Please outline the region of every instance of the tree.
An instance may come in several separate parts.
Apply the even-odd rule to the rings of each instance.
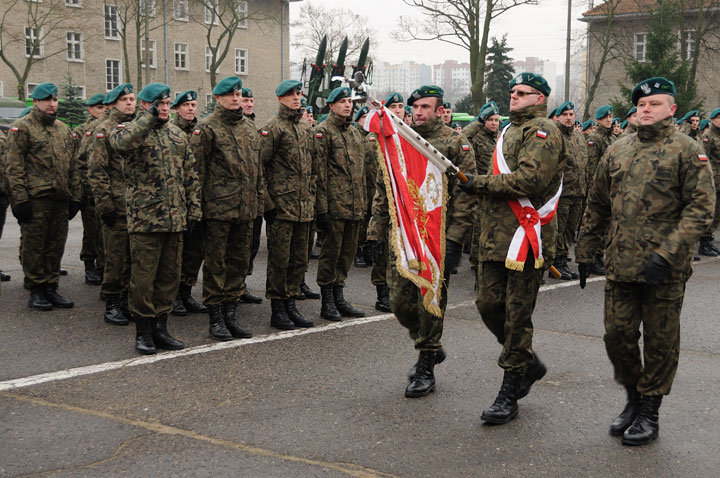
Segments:
[[[480,107],[485,103],[485,94],[484,87],[487,50],[491,21],[511,9],[521,5],[536,5],[538,0],[402,0],[408,5],[420,10],[425,19],[419,26],[413,19],[401,18],[400,31],[394,33],[394,37],[401,41],[414,40],[429,41],[438,40],[464,48],[469,51],[471,74],[471,89],[474,105],[474,113],[478,112]]]
[[[496,102],[501,112],[509,112],[509,83],[513,77],[514,71],[512,64],[512,59],[508,55],[513,49],[507,46],[507,39],[505,34],[499,42],[496,37],[492,37],[492,43],[488,50],[487,59],[488,64],[485,85],[487,100]]]
[[[473,111],[473,101],[472,96],[473,95],[469,94],[464,97],[456,102],[453,109],[453,112],[462,112],[469,113]]]
[[[68,75],[64,84],[60,88],[60,97],[65,100],[60,102],[58,108],[58,117],[62,118],[67,125],[74,126],[82,123],[86,120],[87,114],[87,108],[84,101],[81,98],[81,88],[74,84],[71,74]]]

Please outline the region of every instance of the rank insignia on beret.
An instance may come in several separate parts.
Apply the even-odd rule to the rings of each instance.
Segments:
[[[193,97],[192,99],[192,94],[190,93],[188,93],[186,97],[187,97],[187,101],[192,101]]]
[[[128,87],[124,87],[126,88],[123,88],[122,93],[124,95],[126,95],[130,93],[130,91]]]
[[[13,132],[17,132],[20,130],[16,127],[13,127],[9,129],[11,130],[9,131]]]
[[[89,136],[87,137],[91,136],[91,131],[87,131],[85,134],[85,136]]]
[[[644,84],[642,84],[640,88],[646,95],[650,93],[651,91],[651,90],[650,86],[646,83]]]
[[[708,159],[708,157],[707,156],[703,154],[699,154],[698,157],[700,161],[707,161]]]
[[[462,147],[462,151],[468,151],[470,150],[470,146],[466,144],[463,144]]]
[[[96,133],[96,138],[102,139],[103,137],[104,139],[104,134],[102,133],[98,133],[97,135]]]
[[[539,129],[536,133],[536,136],[541,138],[543,139],[547,138],[548,133],[544,131],[540,130]]]
[[[263,131],[265,130],[261,131],[261,135],[264,136],[268,136],[269,134],[269,132],[267,131]]]
[[[194,135],[198,135],[200,134],[200,130],[196,129],[193,132]]]
[[[316,133],[315,136],[317,138],[322,138],[323,136],[323,134],[321,133]]]

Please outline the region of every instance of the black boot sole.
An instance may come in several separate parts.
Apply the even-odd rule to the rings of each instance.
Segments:
[[[411,391],[406,390],[405,393],[405,397],[410,398],[419,398],[427,396],[435,391],[437,385],[433,384],[430,388],[424,391],[413,392]]]
[[[52,303],[51,301],[53,308],[63,308],[67,309],[72,308],[74,307],[74,303],[68,304],[64,304]]]
[[[156,349],[169,350],[181,350],[185,348],[185,344],[176,346],[174,345],[160,344],[156,343]]]
[[[271,327],[277,329],[286,331],[290,330],[294,330],[296,329],[295,324],[273,324],[271,321]]]
[[[157,353],[157,350],[155,349],[144,349],[138,348],[136,345],[136,348],[135,348],[137,352],[143,355],[153,355]]]
[[[128,320],[124,321],[112,321],[104,318],[103,321],[110,325],[119,326],[125,326],[129,325],[129,321]]]
[[[379,311],[382,312],[387,312],[385,313],[391,312],[391,308],[383,305],[377,302],[376,303],[374,308]]]
[[[658,435],[656,434],[647,439],[643,440],[631,440],[624,438],[623,438],[621,443],[624,445],[629,446],[640,446],[645,445],[650,443],[658,437]]]
[[[52,311],[54,308],[51,303],[49,306],[37,306],[29,305],[29,308],[33,310],[42,311]]]
[[[366,316],[367,315],[363,312],[347,312],[339,311],[339,312],[342,317],[355,318],[361,318]]]
[[[518,417],[519,411],[515,410],[516,411],[506,418],[500,418],[492,416],[487,416],[483,413],[481,416],[481,420],[491,424],[506,424]]]
[[[339,322],[342,320],[341,316],[330,316],[322,315],[321,313],[321,318],[325,319],[326,320],[335,322]]]
[[[623,435],[625,431],[629,428],[632,423],[630,423],[625,427],[621,429],[615,429],[611,426],[609,429],[609,435],[614,437],[618,437]]]

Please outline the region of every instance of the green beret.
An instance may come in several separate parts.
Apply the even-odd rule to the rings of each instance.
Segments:
[[[49,97],[57,98],[58,94],[58,90],[56,85],[52,83],[43,83],[36,86],[33,91],[29,96],[33,99],[38,100],[43,100]]]
[[[658,94],[667,94],[674,97],[676,93],[676,89],[673,82],[663,77],[654,77],[645,80],[636,85],[632,91],[631,95],[632,103],[636,106],[639,99],[643,97]]]
[[[625,120],[621,123],[621,126],[620,124],[621,129],[625,129],[627,126],[628,122],[629,121]]]
[[[626,119],[629,117],[633,114],[637,113],[637,107],[635,106],[633,106],[627,113],[625,117]]]
[[[313,114],[313,107],[311,106],[307,106],[305,107],[308,114]]]
[[[557,116],[556,109],[551,109],[549,113],[548,114],[548,119],[551,119]]]
[[[693,117],[699,117],[700,115],[700,114],[699,110],[691,110],[685,115],[685,119],[688,120],[689,120]]]
[[[23,109],[18,116],[18,119],[23,117],[27,115],[32,109],[34,107],[30,106]]]
[[[354,122],[357,122],[360,118],[362,116],[369,113],[369,111],[370,111],[368,106],[362,106],[356,113],[354,117]]]
[[[597,109],[595,116],[595,119],[598,120],[602,119],[609,115],[612,116],[613,112],[612,106],[610,105],[604,105]]]
[[[301,107],[308,107],[306,98],[304,96],[302,97],[301,98]]]
[[[555,109],[555,114],[558,116],[564,112],[564,111],[575,110],[575,106],[573,102],[572,101],[568,101],[563,103]]]
[[[705,120],[700,121],[698,129],[701,131],[708,127],[710,123],[711,122],[707,119],[703,119]]]
[[[499,115],[499,109],[497,105],[494,101],[490,101],[482,106],[478,115],[478,121],[485,122],[490,116],[495,115]]]
[[[411,106],[415,100],[428,97],[436,97],[442,99],[444,95],[444,91],[441,87],[433,85],[425,85],[413,91],[406,103]]]
[[[412,108],[408,105],[407,104],[404,108],[406,114],[412,114]]]
[[[509,123],[509,119],[507,119],[503,121],[500,126],[500,130],[504,129]]]
[[[251,89],[244,87],[242,89],[242,97],[249,98],[253,98],[253,93]]]
[[[333,90],[330,94],[327,99],[327,104],[331,104],[341,99],[351,97],[351,89],[348,87],[338,87]]]
[[[525,72],[518,75],[510,81],[509,85],[511,89],[516,85],[524,84],[533,88],[541,92],[544,96],[549,96],[551,89],[546,80],[541,75]]]
[[[712,110],[709,116],[709,119],[713,119],[718,116],[720,115],[720,108],[715,108],[717,109]]]
[[[187,90],[178,95],[172,103],[170,108],[176,108],[180,105],[186,102],[191,101],[197,101],[197,92],[193,90]]]
[[[385,106],[388,106],[395,103],[404,103],[404,99],[403,98],[399,93],[395,92],[386,97],[385,102],[384,101]]]
[[[318,120],[318,123],[321,123],[327,119],[328,115],[327,113],[321,115]]]
[[[275,92],[277,97],[285,96],[289,93],[294,90],[301,91],[302,87],[302,82],[295,80],[285,80],[279,84],[276,88]]]
[[[125,83],[118,86],[109,92],[105,97],[104,104],[110,105],[116,102],[120,96],[123,96],[134,92],[133,85],[129,83]]]
[[[218,96],[233,92],[242,90],[242,81],[239,77],[231,76],[222,79],[213,89],[213,94]]]
[[[452,108],[451,104],[446,102],[447,103],[443,103],[443,107],[446,109],[452,109]]]
[[[616,124],[620,124],[620,119],[616,117],[615,116],[612,120],[612,125]]]
[[[588,120],[584,122],[583,122],[581,126],[581,130],[584,131],[590,127],[593,126],[597,125],[596,124],[594,120]]]
[[[138,97],[139,100],[151,103],[159,99],[165,99],[170,97],[170,88],[168,85],[160,83],[151,83],[147,85],[139,92]]]
[[[574,123],[576,125],[581,125],[581,122],[580,121],[576,119]]]
[[[86,101],[86,106],[90,107],[93,106],[102,105],[106,97],[106,95],[102,94],[96,94],[92,96]]]

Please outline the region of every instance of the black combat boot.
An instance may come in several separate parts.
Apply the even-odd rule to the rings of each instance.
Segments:
[[[0,281],[2,282],[9,281],[11,280],[11,276],[7,274],[2,271],[0,271]]]
[[[129,309],[129,290],[126,290],[121,293],[120,309],[122,313],[128,320],[132,320],[132,318]]]
[[[362,253],[360,249],[358,249],[355,256],[354,261],[354,266],[360,268],[367,268],[368,266]]]
[[[31,309],[42,311],[49,311],[53,310],[53,304],[47,299],[45,290],[45,286],[41,285],[36,286],[30,286],[30,298],[28,304]]]
[[[621,414],[615,418],[610,427],[609,432],[611,436],[621,436],[625,431],[633,422],[636,416],[640,406],[640,395],[634,386],[630,387],[626,387],[627,397],[627,402]]]
[[[332,321],[340,321],[341,317],[335,305],[333,294],[333,285],[327,285],[325,286],[321,286],[321,293],[322,299],[321,306],[321,310],[320,314],[322,318]]]
[[[167,320],[168,318],[167,314],[163,314],[158,317],[152,319],[152,335],[155,346],[160,349],[173,350],[180,350],[184,348],[185,344],[170,335],[167,329]]]
[[[188,312],[183,302],[183,301],[179,291],[173,303],[171,314],[175,316],[186,316]]]
[[[411,398],[416,398],[426,396],[435,390],[434,366],[436,362],[436,351],[421,351],[416,366],[416,370],[412,380],[405,390],[405,396]]]
[[[597,275],[605,275],[603,255],[601,254],[596,254],[594,262],[591,265],[589,269],[590,274]]]
[[[282,299],[271,299],[271,308],[272,312],[271,317],[271,326],[281,330],[294,330],[295,326],[289,317],[285,305],[285,301]]]
[[[194,299],[191,294],[192,286],[184,284],[181,284],[179,288],[179,294],[185,309],[188,313],[207,313],[208,308]]]
[[[557,257],[554,261],[553,265],[558,271],[561,275],[560,280],[572,280],[572,275],[567,267],[566,259],[562,257]]]
[[[308,328],[314,326],[314,322],[304,317],[300,311],[298,310],[294,299],[285,299],[285,307],[289,318],[295,326]]]
[[[712,257],[716,257],[719,255],[715,251],[712,246],[711,240],[707,237],[702,237],[699,242],[698,254],[702,256]]]
[[[107,294],[106,297],[105,313],[103,318],[106,323],[113,325],[128,325],[129,323],[128,317],[123,313],[120,306],[122,299],[121,294]]]
[[[85,270],[85,282],[90,285],[102,285],[102,279],[97,272],[94,260],[84,260]]]
[[[376,284],[377,299],[375,305],[375,309],[382,312],[391,312],[390,304],[389,299],[389,287],[385,284]]]
[[[717,248],[714,244],[714,236],[709,236],[709,243],[711,248],[720,256],[720,249]],[[2,274],[0,270],[0,272],[0,277]]]
[[[518,385],[517,394],[517,400],[522,399],[528,395],[533,384],[544,377],[547,371],[546,367],[536,354],[535,359],[526,372],[522,376]]]
[[[340,315],[347,317],[363,317],[366,315],[365,312],[359,309],[355,308],[344,299],[343,286],[332,286],[333,295],[334,301],[335,306]]]
[[[320,299],[321,295],[318,293],[314,291],[308,286],[304,280],[303,281],[300,286],[300,290],[303,295],[304,295],[306,299]]]
[[[253,334],[250,330],[241,327],[236,318],[236,312],[237,304],[233,302],[226,302],[222,304],[223,315],[226,327],[234,339],[235,338],[251,338]]]
[[[246,289],[243,293],[239,299],[241,303],[247,303],[258,304],[262,303],[262,298],[254,295],[250,293]]]
[[[635,418],[630,426],[623,434],[622,444],[634,446],[646,444],[658,437],[659,431],[659,410],[663,396],[659,395],[649,396],[645,395],[641,395],[640,402],[640,406]]]
[[[135,347],[137,352],[144,355],[149,355],[156,354],[157,351],[153,339],[153,332],[151,322],[155,319],[136,316],[132,318],[134,319],[136,326],[136,343]]]
[[[521,374],[513,372],[505,371],[501,387],[497,397],[490,408],[483,410],[481,418],[484,421],[495,424],[505,424],[518,416],[517,392],[521,378]]]
[[[224,321],[224,313],[222,304],[217,304],[209,306],[209,331],[212,338],[223,341],[232,340],[233,337],[227,328]]]
[[[435,352],[435,365],[442,363],[446,358],[446,353],[442,347]],[[420,358],[419,357],[417,362],[409,369],[408,374],[408,380],[412,382],[415,378],[416,372]]]
[[[46,284],[46,293],[45,295],[47,299],[54,307],[65,308],[71,308],[74,306],[74,302],[61,296],[57,291],[58,285],[54,284],[50,285]]]

